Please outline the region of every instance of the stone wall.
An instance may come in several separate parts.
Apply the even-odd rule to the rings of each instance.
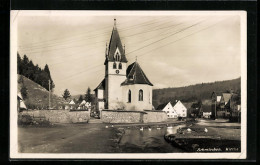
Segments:
[[[19,117],[18,119],[23,122],[26,122],[26,120],[36,120],[40,119],[43,120],[48,121],[51,123],[75,123],[88,122],[90,117],[90,112],[88,111],[79,111],[61,110],[30,110],[26,111],[23,111],[19,113]]]
[[[168,120],[167,115],[165,112],[161,111],[150,111],[146,110],[148,111],[145,110],[146,115],[145,113],[143,117],[143,122],[145,123],[160,122],[164,122]]]
[[[117,110],[102,110],[101,113],[101,119],[103,123],[147,123],[158,122],[162,122],[167,121],[167,116],[165,112],[159,111],[135,111]]]
[[[132,111],[114,110],[102,110],[101,113],[101,119],[103,123],[141,123],[142,118],[142,114],[145,112],[136,111]]]

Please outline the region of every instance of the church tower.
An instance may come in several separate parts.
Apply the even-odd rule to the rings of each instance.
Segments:
[[[127,60],[125,54],[125,47],[123,47],[120,38],[116,25],[116,19],[114,19],[114,25],[111,36],[110,41],[105,53],[106,58],[104,63],[105,67],[105,81],[104,102],[104,108],[107,109],[116,109],[116,106],[121,102],[122,98],[122,90],[120,89],[121,83],[125,80],[126,76],[126,70]]]

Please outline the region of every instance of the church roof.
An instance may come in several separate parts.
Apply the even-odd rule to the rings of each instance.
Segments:
[[[153,86],[153,85],[148,79],[138,63],[136,62],[132,63],[132,64],[128,66],[127,71],[126,69],[127,79],[120,85],[124,85],[141,84],[147,84]]]
[[[107,54],[105,64],[108,61],[114,61],[114,55],[118,47],[118,49],[121,55],[121,62],[127,62],[126,55],[125,57],[125,52],[123,48],[119,34],[115,24],[113,28],[111,36],[109,45]]]
[[[93,90],[96,91],[98,89],[103,89],[104,91],[105,87],[105,79],[101,80],[103,81]]]

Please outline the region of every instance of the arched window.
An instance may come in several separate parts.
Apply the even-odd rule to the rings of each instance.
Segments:
[[[139,101],[143,101],[143,90],[141,88],[139,91]]]
[[[128,95],[128,102],[131,103],[131,90],[129,90]]]
[[[113,65],[113,69],[116,69],[117,67],[115,62]]]
[[[115,59],[116,61],[120,61],[120,57],[118,53],[116,53]]]
[[[122,65],[123,64],[119,63],[119,69],[122,69]]]

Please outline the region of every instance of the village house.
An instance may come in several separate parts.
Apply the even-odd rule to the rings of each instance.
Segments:
[[[205,118],[211,118],[212,113],[211,108],[211,106],[209,105],[202,105],[202,109],[201,107],[202,111],[202,117]]]
[[[228,92],[221,93],[213,92],[211,97],[212,103],[212,107],[211,112],[212,110],[212,117],[224,118],[229,118],[231,115],[231,110],[232,112],[235,108],[234,107],[238,105],[237,101],[235,101],[238,96],[238,94],[232,92],[228,93]]]
[[[91,102],[86,102],[84,99],[79,105],[77,109],[82,110],[87,110],[91,109]]]
[[[157,108],[158,110],[162,110],[162,111],[166,112],[168,118],[177,118],[178,116],[177,112],[175,111],[171,103],[172,102],[167,102],[169,103],[159,105]]]
[[[175,104],[174,105],[173,107],[171,103],[172,102],[170,102],[166,104],[159,105],[157,109],[166,112],[166,113],[169,119],[170,118],[186,117],[187,117],[187,109],[180,100],[176,100]]]
[[[106,49],[104,66],[105,64],[105,77],[98,86],[94,89],[96,97],[96,107],[98,111],[106,109],[113,110],[132,110],[139,111],[148,110],[152,110],[152,88],[153,84],[149,81],[147,77],[141,68],[140,64],[136,61],[131,64],[127,66],[127,59],[125,53],[125,45],[123,48],[120,38],[119,33],[116,26],[116,20],[114,20],[114,25],[108,47]]]
[[[70,100],[68,104],[65,104],[65,109],[68,110],[68,109],[71,110],[76,110],[77,109],[79,105],[74,102],[76,101],[72,100],[71,101]]]

